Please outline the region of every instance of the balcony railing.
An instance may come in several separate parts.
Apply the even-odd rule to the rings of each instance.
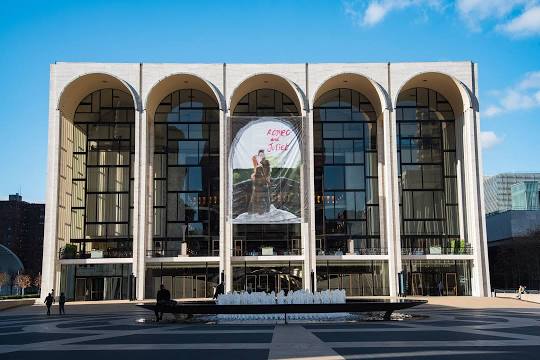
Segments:
[[[236,249],[234,251],[234,256],[288,256],[301,255],[302,253],[301,249],[285,249],[275,248],[271,246],[266,247],[254,248],[248,250]]]
[[[473,249],[471,246],[459,247],[448,247],[430,246],[432,247],[414,248],[402,248],[402,255],[469,255],[473,254]]]
[[[322,249],[317,249],[317,255],[321,256],[328,255],[332,256],[351,255],[385,255],[389,252],[387,248],[355,248],[353,252],[344,251],[340,249],[328,249],[324,250]]]
[[[180,257],[178,256],[186,257],[196,257],[215,256],[219,256],[219,250],[213,250],[211,254],[206,251],[199,251],[195,252],[188,249],[184,255],[180,249],[172,249],[168,250],[160,249],[151,249],[146,251],[146,257]]]
[[[133,255],[133,251],[130,249],[110,249],[102,250],[80,251],[66,251],[62,248],[59,252],[59,259],[85,259],[108,258],[131,258]]]

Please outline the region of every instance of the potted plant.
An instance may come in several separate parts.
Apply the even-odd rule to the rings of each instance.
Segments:
[[[76,257],[77,250],[77,246],[73,244],[66,244],[63,250],[63,258],[70,259],[72,259]]]

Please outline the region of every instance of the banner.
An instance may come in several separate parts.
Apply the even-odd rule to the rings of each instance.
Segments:
[[[262,117],[258,118],[240,119],[241,123],[231,144],[230,161],[232,191],[231,222],[237,224],[292,223],[299,223],[301,216],[300,182],[301,156],[301,118]]]

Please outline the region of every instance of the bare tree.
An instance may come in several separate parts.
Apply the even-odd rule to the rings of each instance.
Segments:
[[[1,295],[1,290],[3,286],[7,284],[9,282],[10,276],[5,272],[0,272],[0,293]]]
[[[25,289],[31,286],[31,279],[30,275],[22,274],[20,274],[15,277],[15,282],[14,280],[15,285],[22,289],[22,294],[20,295],[24,295]]]
[[[38,275],[34,277],[33,282],[32,281],[33,286],[34,286],[40,290],[41,290],[41,286],[42,278],[41,273],[38,273]]]

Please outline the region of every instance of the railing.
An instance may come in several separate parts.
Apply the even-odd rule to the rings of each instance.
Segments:
[[[237,249],[234,250],[233,253],[234,256],[287,256],[302,255],[302,249],[282,249],[271,247],[263,247],[261,248],[257,248],[245,250]]]
[[[459,247],[448,247],[430,246],[432,247],[414,248],[402,248],[402,255],[469,255],[473,254],[473,249],[471,246]]]
[[[323,256],[326,255],[332,255],[336,256],[347,255],[388,255],[388,248],[355,248],[353,253],[349,253],[349,252],[338,249],[327,249],[325,250],[321,249],[317,249],[317,255]]]
[[[182,250],[178,249],[169,250],[157,249],[146,250],[146,257],[180,257],[178,256],[186,257],[196,257],[215,256],[219,256],[219,250],[213,250],[211,254],[209,254],[205,251],[203,252],[201,251],[195,252],[188,249],[186,254],[182,254]]]
[[[59,251],[59,259],[84,259],[107,258],[131,258],[133,255],[133,251],[130,249],[110,249],[102,250],[80,251],[66,251],[63,249]]]

